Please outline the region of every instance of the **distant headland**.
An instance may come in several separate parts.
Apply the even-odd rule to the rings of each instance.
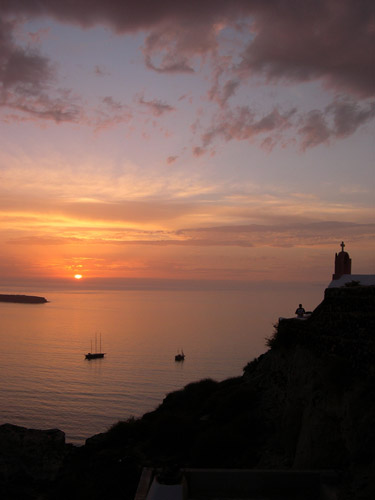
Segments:
[[[46,298],[37,296],[21,295],[16,295],[0,294],[0,302],[20,303],[31,304],[39,304],[48,302]]]

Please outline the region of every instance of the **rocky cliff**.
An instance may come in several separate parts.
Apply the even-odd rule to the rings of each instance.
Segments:
[[[5,500],[16,499],[28,499],[39,498],[39,492],[55,481],[62,467],[64,460],[71,448],[65,444],[65,434],[58,429],[44,430],[27,429],[9,424],[0,425],[0,498]]]
[[[339,500],[368,500],[375,497],[375,370],[374,366],[375,344],[375,287],[352,286],[339,289],[326,290],[324,299],[307,321],[292,319],[280,321],[268,341],[269,350],[244,368],[243,376],[219,382],[204,380],[190,384],[183,389],[169,394],[156,410],[140,418],[117,423],[106,433],[90,438],[84,447],[64,451],[61,455],[64,461],[57,474],[40,485],[38,498],[133,498],[140,471],[144,465],[159,466],[177,464],[181,466],[274,469],[325,469],[339,471]]]

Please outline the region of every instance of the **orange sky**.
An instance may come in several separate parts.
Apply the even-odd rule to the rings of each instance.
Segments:
[[[319,217],[321,209],[314,201],[294,202],[290,207],[284,200],[270,199],[269,214],[261,200],[245,201],[241,206],[222,203],[151,202],[99,203],[84,200],[58,202],[38,199],[33,210],[23,211],[21,207],[14,211],[2,210],[2,239],[3,257],[1,263],[2,277],[8,280],[12,278],[71,278],[78,273],[85,278],[147,278],[229,280],[328,281],[332,272],[334,252],[340,250],[339,244],[342,237],[347,243],[347,248],[353,258],[353,272],[360,273],[372,272],[373,266],[373,243],[371,237],[366,237],[366,231],[371,231],[371,224],[348,223],[347,218],[355,219],[353,214],[341,209],[343,222],[305,222]],[[245,225],[245,220],[252,211],[256,221]],[[363,221],[371,215],[364,209],[360,214]],[[334,218],[338,218],[339,208],[331,207],[337,210]],[[299,221],[296,215],[297,209],[301,212]],[[219,219],[220,225],[213,223]]]
[[[375,113],[373,77],[368,71],[373,44],[369,15],[352,0],[322,2],[312,10],[293,0],[289,4],[275,0],[261,4],[239,0],[232,2],[193,2],[187,10],[182,2],[156,2],[151,14],[145,2],[92,3],[82,0],[58,8],[56,2],[8,3],[0,7],[0,63],[4,69],[0,76],[0,278],[0,286],[46,279],[56,283],[82,273],[82,280],[132,278],[150,279],[256,281],[260,280],[329,282],[332,272],[334,255],[343,239],[353,260],[353,273],[374,273],[374,123]],[[347,37],[348,22],[353,36]]]

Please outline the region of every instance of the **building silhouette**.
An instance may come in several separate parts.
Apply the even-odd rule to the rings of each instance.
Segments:
[[[341,252],[335,254],[335,264],[334,273],[332,276],[332,280],[328,287],[329,288],[334,288],[351,285],[374,286],[375,284],[375,274],[352,274],[352,260],[350,257],[348,252],[344,251],[345,245],[343,241],[340,246],[341,246]]]
[[[332,277],[333,280],[336,280],[340,278],[344,275],[351,275],[351,259],[348,253],[344,251],[345,244],[342,241],[341,246],[342,249],[341,252],[335,254],[335,271]]]

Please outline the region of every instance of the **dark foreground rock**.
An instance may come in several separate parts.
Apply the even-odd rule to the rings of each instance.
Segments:
[[[24,499],[40,497],[40,492],[46,489],[56,478],[70,447],[65,445],[65,434],[58,429],[44,430],[29,429],[9,424],[0,425],[0,498],[5,499],[20,498]]]
[[[140,473],[143,466],[162,467],[174,465],[196,468],[219,468],[297,470],[334,470],[339,476],[338,500],[369,500],[375,497],[375,336],[375,287],[352,287],[327,291],[324,300],[306,322],[293,319],[281,321],[268,341],[269,351],[247,365],[242,376],[220,382],[204,380],[190,384],[181,390],[169,394],[158,408],[140,418],[117,423],[108,432],[90,438],[83,447],[67,449],[62,446],[59,464],[49,479],[27,464],[30,456],[21,446],[14,454],[20,458],[20,473],[29,478],[33,487],[41,480],[40,496],[22,498],[57,499],[133,499]],[[11,476],[7,476],[10,480],[9,492],[15,483]],[[42,470],[44,461],[39,459]]]

